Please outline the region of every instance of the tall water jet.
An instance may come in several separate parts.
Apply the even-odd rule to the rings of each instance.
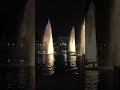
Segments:
[[[54,70],[53,72],[54,60],[54,50],[53,43],[52,30],[49,18],[48,21],[48,22],[45,28],[45,30],[42,44],[44,48],[43,51],[44,51],[43,54],[43,70],[45,70],[45,74],[49,74],[49,75],[53,74]]]
[[[119,0],[116,0],[112,1],[112,7],[111,5],[112,9],[111,7],[110,18],[110,26],[109,24],[110,32],[110,47],[109,45],[110,48],[109,53],[109,57],[107,61],[106,60],[107,65],[112,66],[120,66],[120,40],[119,42],[120,34],[120,8],[119,10],[120,6],[120,1]]]
[[[79,60],[78,61],[78,58],[76,63],[79,69],[82,70],[80,69],[81,67],[83,71],[84,68],[84,64],[85,58],[85,19],[80,30],[80,35],[79,33],[80,37],[79,46],[79,52],[78,50],[79,58],[78,56]]]
[[[49,19],[48,22],[46,26],[43,39],[43,43],[42,43],[45,47],[45,53],[48,54],[53,54],[54,52],[53,44],[52,31],[50,21]]]
[[[20,27],[18,31],[17,39],[16,42],[17,42],[16,47],[16,54],[14,58],[14,61],[12,65],[13,66],[18,69],[18,75],[17,73],[15,74],[19,76],[18,77],[21,75],[24,75],[22,76],[17,80],[16,81],[15,86],[16,84],[16,87],[19,82],[18,88],[20,88],[20,85],[22,89],[23,87],[27,90],[35,90],[35,1],[33,0],[27,0],[27,1],[23,15],[22,21]]]
[[[73,27],[70,34],[69,44],[69,48],[68,52],[75,53],[76,52],[75,39],[75,30],[74,25]]]
[[[85,37],[86,39],[85,44],[86,42],[85,47],[86,47],[85,50],[85,56],[88,62],[89,61],[96,61],[97,53],[96,38],[95,23],[95,7],[93,3],[93,0],[90,5],[89,9],[86,16],[86,21],[85,25],[86,29]]]
[[[72,68],[76,67],[76,55],[75,57],[76,51],[75,38],[75,30],[74,25],[73,27],[70,34],[69,45],[68,51],[69,53],[69,57],[71,69]]]
[[[25,8],[24,15],[20,28],[18,34],[17,40],[17,44],[16,55],[19,60],[21,59],[22,60],[23,60],[24,63],[22,65],[31,66],[33,66],[34,68],[35,64],[35,1],[33,0],[28,0]],[[19,62],[18,64],[15,65],[21,65]],[[18,61],[20,62],[22,61],[20,61]]]
[[[84,22],[82,25],[82,27],[80,31],[80,45],[79,54],[82,55],[80,56],[85,55],[85,19]]]

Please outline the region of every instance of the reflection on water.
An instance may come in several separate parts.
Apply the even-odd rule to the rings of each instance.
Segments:
[[[70,63],[71,69],[75,69],[76,67],[76,56],[69,56]]]
[[[52,54],[41,54],[40,57],[41,55],[40,64],[42,74],[48,75],[52,75],[54,72],[54,55]]]
[[[7,90],[11,89],[9,90],[18,89],[16,88],[20,89],[31,90],[35,90],[35,68],[27,66],[22,66],[24,67],[20,66],[21,67],[17,66],[10,66],[8,67],[1,67],[0,77],[1,75],[0,80],[0,86],[1,86],[0,89],[3,90]],[[2,81],[3,83],[3,84],[1,87]]]
[[[99,80],[99,71],[85,71],[85,90],[97,90],[97,88]]]
[[[116,73],[111,70],[93,70],[79,69],[82,67],[79,67],[80,63],[78,63],[73,60],[68,60],[70,59],[67,52],[65,51],[64,53],[62,50],[61,54],[57,55],[55,55],[54,54],[55,58],[53,58],[53,53],[52,55],[44,54],[39,55],[39,65],[36,65],[36,76],[34,76],[35,72],[35,68],[34,67],[22,66],[24,67],[14,66],[4,67],[0,67],[0,90],[12,90],[18,88],[22,89],[23,90],[34,90],[36,85],[36,90],[44,90],[48,89],[53,90],[53,89],[70,90],[120,90],[113,87],[119,87],[120,84],[118,78],[119,80],[119,71]],[[78,61],[78,58],[76,58],[76,61]],[[34,81],[34,77],[36,77],[35,79]],[[73,58],[72,58],[71,59],[75,59]],[[71,62],[72,61],[74,62]]]
[[[62,50],[58,55],[53,55],[55,56],[54,60],[46,61],[47,65],[42,61],[46,60],[46,56],[45,58],[46,55],[42,55],[40,56],[42,60],[41,61],[41,67],[38,69],[36,66],[36,88],[39,89],[43,90],[48,89],[56,89],[67,90],[65,89],[72,90],[115,90],[113,89],[114,85],[113,80],[114,76],[113,75],[113,71],[109,70],[98,70],[92,69],[94,68],[87,70],[89,69],[82,69],[81,63],[80,60],[81,56],[80,58],[76,58],[79,56],[70,55],[66,50]],[[47,59],[48,59],[51,57],[47,58]],[[49,55],[47,56],[48,57]]]

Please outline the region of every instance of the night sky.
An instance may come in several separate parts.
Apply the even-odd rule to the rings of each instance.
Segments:
[[[11,42],[13,41],[14,42],[16,38],[15,38],[17,34],[17,32],[20,26],[22,19],[22,18],[24,14],[24,10],[26,2],[25,0],[4,0],[0,1],[0,8],[1,6],[0,10],[0,14],[1,12],[0,17],[0,38],[1,42],[7,42],[11,41]]]
[[[51,22],[53,34],[53,37],[66,36],[68,36],[71,30],[73,25],[74,25],[77,30],[80,26],[81,21],[82,21],[85,14],[86,2],[86,0],[37,0],[36,3],[36,38],[40,38],[44,31],[44,29],[47,23],[47,19],[49,18]]]
[[[88,9],[91,0],[36,0],[36,8],[35,12],[36,16],[36,25],[35,29],[36,33],[36,40],[42,39],[41,38],[42,36],[46,25],[47,23],[47,19],[49,18],[51,22],[53,33],[53,37],[66,36],[68,36],[73,25],[75,26],[76,32],[76,34],[79,29],[82,21],[83,21],[86,11],[87,13],[87,7]],[[0,23],[1,21],[0,28],[0,40],[3,41],[14,41],[21,23],[25,8],[26,2],[28,0],[2,0],[0,4],[0,13],[1,11],[0,18]],[[95,0],[96,10],[96,18],[97,22],[96,26],[98,31],[97,35],[100,36],[102,31],[105,32],[103,31],[107,28],[103,28],[108,25],[107,24],[105,21],[105,20],[107,21],[109,13],[106,12],[110,10],[105,7],[109,7],[108,1],[111,1],[109,0]]]
[[[86,1],[87,0],[36,0],[36,8],[35,12],[36,16],[35,19],[36,17],[36,39],[40,39],[42,37],[44,30],[45,27],[47,23],[47,19],[49,18],[51,22],[53,33],[53,37],[64,36],[68,36],[73,25],[74,25],[77,30],[80,26],[80,24],[83,19],[85,13]],[[13,41],[14,43],[16,35],[22,21],[22,20],[24,13],[26,2],[28,0],[3,0],[5,1],[1,1],[1,3],[0,3],[2,8],[0,10],[1,13],[0,18],[2,25],[1,23],[0,36],[0,40],[5,41]]]

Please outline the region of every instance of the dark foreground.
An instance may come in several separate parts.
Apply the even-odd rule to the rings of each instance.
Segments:
[[[120,74],[119,70],[113,70],[115,71],[109,70],[88,70],[82,71],[82,70],[79,72],[75,72],[71,70],[65,71],[59,70],[61,71],[56,72],[52,75],[46,75],[42,73],[41,73],[39,69],[36,70],[36,77],[34,80],[34,74],[35,68],[29,67],[16,67],[11,66],[7,67],[0,67],[0,90],[18,90],[16,89],[23,90],[35,90],[35,86],[36,88],[36,90],[120,90]]]

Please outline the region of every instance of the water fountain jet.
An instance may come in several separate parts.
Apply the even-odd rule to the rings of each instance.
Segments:
[[[45,46],[44,50],[46,54],[53,54],[54,52],[53,41],[52,34],[52,30],[50,22],[50,21],[49,19],[45,29],[43,40],[42,44]]]
[[[46,70],[44,72],[46,73],[44,74],[52,75],[54,71],[53,69],[54,63],[54,50],[53,43],[52,30],[49,18],[48,21],[48,22],[45,28],[45,30],[42,44],[43,46],[43,50],[42,48],[43,52],[42,54],[43,56],[43,60],[42,58],[43,62],[42,65],[43,63],[43,70]]]
[[[68,50],[69,54],[70,66],[72,69],[76,67],[76,55],[75,57],[76,51],[75,38],[75,30],[74,25],[72,29],[73,30],[71,30],[69,42],[69,46]]]

